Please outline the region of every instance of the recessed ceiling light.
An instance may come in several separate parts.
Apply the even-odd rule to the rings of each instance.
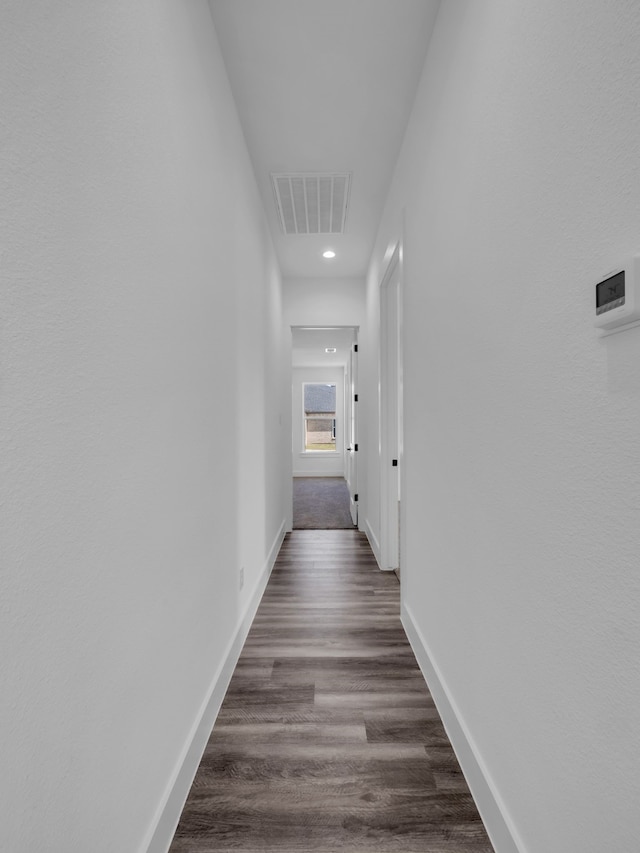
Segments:
[[[325,352],[328,353],[334,353],[338,350],[334,347],[327,347],[329,348],[325,348]]]
[[[330,259],[335,258],[336,254],[335,251],[329,249],[323,252],[323,257],[327,259]]]

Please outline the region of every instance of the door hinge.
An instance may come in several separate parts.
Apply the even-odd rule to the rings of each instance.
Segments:
[[[358,451],[358,445],[357,442],[354,446],[354,451]]]
[[[398,463],[398,461],[397,459],[393,459],[392,461],[392,465],[393,467],[397,467]]]
[[[356,343],[354,346],[354,352],[357,353],[358,351],[358,346]]]
[[[354,496],[354,502],[358,502],[358,497],[359,497],[357,493]]]
[[[354,394],[354,402],[358,402],[358,394]]]

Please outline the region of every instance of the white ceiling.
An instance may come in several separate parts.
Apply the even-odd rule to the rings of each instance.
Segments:
[[[284,277],[348,277],[365,275],[383,205],[415,94],[440,0],[209,0],[227,70]],[[279,224],[270,179],[270,172],[352,172],[352,184],[345,233],[337,236],[315,235],[284,236]],[[322,251],[331,246],[338,255],[332,262],[322,259]]]

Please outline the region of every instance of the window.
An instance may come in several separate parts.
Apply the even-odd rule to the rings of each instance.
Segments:
[[[332,383],[303,383],[304,429],[304,451],[336,451],[336,385]]]

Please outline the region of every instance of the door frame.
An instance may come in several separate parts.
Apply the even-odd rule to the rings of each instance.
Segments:
[[[343,453],[343,470],[342,475],[349,487],[352,520],[354,515],[354,504],[356,511],[356,517],[359,517],[357,499],[358,467],[358,443],[357,432],[358,428],[357,405],[354,401],[353,394],[358,394],[358,373],[356,369],[353,385],[350,393],[347,384],[347,375],[349,371],[349,361],[343,369],[343,422],[341,430]],[[311,331],[350,330],[352,335],[352,347],[358,344],[361,325],[345,324],[330,324],[315,325],[307,324],[293,324],[289,327],[291,335],[291,353],[293,349],[293,334],[295,330]],[[288,530],[293,529],[293,491],[291,488],[291,498],[289,502],[290,522]],[[294,395],[293,378],[293,359],[291,359],[291,383],[292,400]],[[351,432],[351,416],[353,412],[355,435]],[[295,428],[295,418],[292,418],[292,442]],[[346,474],[350,464],[351,482]],[[295,476],[295,468],[292,463],[292,475]],[[350,444],[349,438],[356,438]],[[322,365],[318,363],[317,368],[321,369]],[[352,457],[350,463],[348,457]]]
[[[402,346],[402,247],[399,241],[396,245],[381,281],[379,297],[380,317],[379,375],[380,379],[379,407],[380,523],[380,546],[381,566],[382,570],[401,570],[401,513],[403,446],[403,369]]]
[[[358,328],[354,326],[350,356],[346,367],[345,388],[345,477],[349,491],[351,516],[354,526],[358,527],[359,515],[358,484],[358,356]]]

